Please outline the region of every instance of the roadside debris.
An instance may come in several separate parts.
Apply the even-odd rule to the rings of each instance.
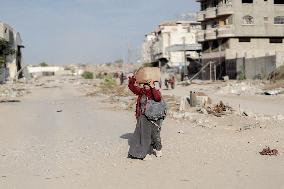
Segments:
[[[211,106],[207,106],[203,108],[197,109],[198,112],[205,114],[211,114],[215,116],[220,117],[223,115],[231,114],[233,112],[233,108],[227,105],[224,105],[224,104],[221,100],[220,103],[212,106],[211,104]]]
[[[258,152],[262,155],[266,155],[273,156],[271,155],[275,156],[279,155],[279,153],[277,149],[270,149],[270,147],[268,147],[264,148],[261,152]]]
[[[0,103],[9,103],[22,102],[20,100],[0,100]]]
[[[24,96],[26,94],[30,93],[30,92],[25,84],[19,83],[12,84],[8,83],[10,84],[4,84],[0,85],[0,98],[14,98]]]
[[[263,94],[266,95],[270,95],[275,96],[273,95],[283,94],[284,93],[284,89],[275,89],[273,90],[269,90],[264,92]]]
[[[263,92],[262,87],[263,89],[264,84],[259,82],[253,81],[244,81],[242,82],[235,82],[237,83],[231,82],[226,85],[227,86],[221,87],[220,88],[217,94],[227,94],[244,95],[249,95],[262,94]]]
[[[209,97],[209,96],[202,92],[194,92],[190,91],[190,96],[189,100],[191,108],[192,107],[202,106],[206,106],[210,104],[211,104],[212,100]]]

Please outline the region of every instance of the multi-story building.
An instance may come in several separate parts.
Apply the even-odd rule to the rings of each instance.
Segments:
[[[198,30],[200,30],[200,23],[191,21],[172,21],[170,22],[165,22],[159,25],[159,26],[155,31],[150,33],[146,35],[144,40],[142,56],[144,57],[143,60],[145,62],[155,63],[161,65],[167,65],[171,67],[178,67],[182,66],[186,63],[188,63],[188,59],[198,59],[199,55],[196,48],[202,48],[198,43],[196,38]]]
[[[197,20],[201,22],[202,29],[198,34],[198,40],[202,45],[202,61],[205,66],[211,60],[216,69],[212,70],[213,66],[211,66],[211,71],[208,67],[204,75],[204,79],[209,79],[210,72],[214,72],[217,78],[221,78],[226,75],[233,79],[238,78],[263,78],[276,68],[284,63],[284,46],[283,42],[284,34],[284,0],[196,0],[200,2],[201,8],[197,15]]]
[[[0,76],[0,80],[3,81],[7,79],[13,79],[17,76],[17,72],[22,68],[22,55],[21,48],[23,48],[22,44],[22,40],[19,33],[17,32],[11,27],[9,25],[2,22],[0,22],[0,38],[4,39],[9,42],[12,48],[14,49],[16,53],[7,57],[6,56],[6,61],[4,67],[2,68],[0,68],[1,70]],[[18,76],[21,77],[21,75]]]
[[[154,62],[154,58],[153,53],[154,43],[156,39],[156,35],[155,32],[151,32],[147,34],[146,33],[145,38],[143,42],[142,49],[142,59],[143,63],[150,63]]]

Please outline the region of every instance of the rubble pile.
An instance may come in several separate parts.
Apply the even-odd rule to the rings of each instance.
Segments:
[[[227,105],[223,105],[225,104],[221,101],[219,101],[221,102],[215,105],[209,105],[203,108],[197,109],[198,112],[205,114],[211,114],[217,117],[220,117],[224,115],[232,114],[233,110],[233,108]]]
[[[277,69],[269,74],[268,79],[271,80],[275,81],[276,80],[283,80],[284,78],[284,67],[283,65],[277,68]]]
[[[14,98],[24,96],[24,95],[29,93],[31,92],[27,89],[26,88],[23,84],[3,84],[5,85],[0,85],[0,98]]]
[[[270,147],[266,147],[268,148],[264,148],[261,152],[258,152],[262,155],[276,156],[280,154],[279,153],[277,149],[270,149]]]
[[[241,82],[231,82],[226,85],[226,86],[219,88],[218,94],[227,94],[244,95],[251,95],[262,94],[263,92],[262,87],[263,89],[264,84],[259,82],[245,81]]]

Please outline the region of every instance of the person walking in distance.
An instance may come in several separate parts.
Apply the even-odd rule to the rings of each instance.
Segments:
[[[128,154],[128,158],[142,159],[147,160],[153,152],[157,157],[162,157],[162,147],[160,133],[161,129],[162,119],[156,120],[150,120],[145,114],[147,108],[150,108],[149,102],[152,101],[157,102],[161,102],[162,98],[160,91],[156,89],[154,83],[150,81],[142,84],[143,88],[136,85],[136,78],[133,76],[129,78],[128,88],[138,97],[136,104],[136,116],[137,122],[135,130],[133,136],[130,140],[130,146]]]

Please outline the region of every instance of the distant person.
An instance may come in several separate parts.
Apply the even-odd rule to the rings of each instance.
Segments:
[[[134,76],[129,77],[129,82],[128,87],[135,95],[139,95],[136,104],[136,114],[137,124],[132,139],[130,139],[130,146],[128,154],[129,159],[130,158],[138,159],[142,159],[147,160],[153,152],[157,157],[162,157],[162,146],[160,134],[162,121],[165,115],[165,110],[163,113],[162,117],[156,120],[152,120],[147,113],[150,109],[152,102],[162,103],[162,97],[160,91],[156,89],[153,82],[149,82],[142,84],[144,86],[140,88],[136,84],[136,80]],[[151,113],[155,114],[154,109]]]
[[[181,72],[181,81],[184,81],[184,76],[185,78],[184,72]]]
[[[166,89],[169,89],[170,86],[172,90],[173,89],[175,88],[175,77],[173,76],[168,76],[170,77],[165,79],[165,83]]]
[[[119,76],[119,75],[116,71],[113,75],[113,78],[117,79]]]
[[[123,71],[120,75],[120,85],[123,85],[125,77]]]

